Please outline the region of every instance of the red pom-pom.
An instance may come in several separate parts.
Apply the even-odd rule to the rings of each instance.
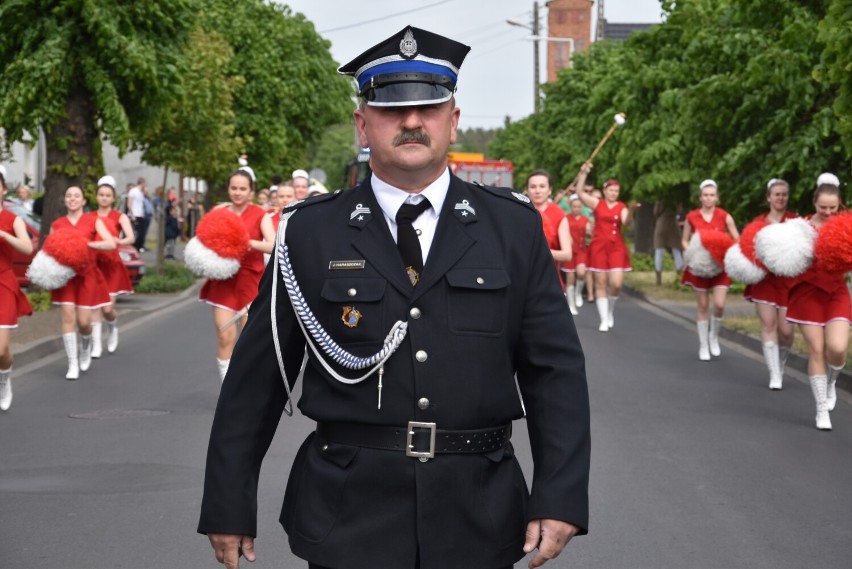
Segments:
[[[60,264],[70,268],[76,273],[81,273],[89,261],[89,252],[88,241],[84,235],[74,229],[65,228],[52,231],[45,240],[42,250]]]
[[[755,239],[758,232],[769,224],[769,223],[762,219],[758,219],[745,226],[740,236],[739,242],[742,253],[748,260],[754,263],[761,268],[766,269],[760,260],[756,258],[755,243]]]
[[[720,267],[724,267],[724,260],[726,252],[734,243],[733,239],[726,232],[708,230],[704,231],[699,231],[702,245],[709,253],[713,259]]]
[[[834,273],[844,273],[852,270],[852,213],[842,213],[834,216],[819,229],[814,251],[815,261],[821,269]]]
[[[249,247],[249,236],[248,232],[239,216],[226,207],[220,207],[213,210],[202,218],[196,229],[196,235],[203,245],[222,257],[240,260],[245,256]]]

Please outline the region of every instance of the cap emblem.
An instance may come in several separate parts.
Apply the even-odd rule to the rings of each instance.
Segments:
[[[410,28],[405,33],[403,38],[400,42],[400,52],[403,57],[410,58],[416,55],[418,47],[417,43]]]

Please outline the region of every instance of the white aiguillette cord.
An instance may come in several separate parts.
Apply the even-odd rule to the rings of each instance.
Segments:
[[[398,348],[406,336],[407,330],[407,322],[397,321],[386,336],[382,349],[371,357],[358,357],[346,351],[334,341],[317,320],[308,306],[300,290],[290,262],[285,237],[288,220],[296,210],[282,214],[276,238],[273,274],[277,275],[280,270],[285,287],[307,344],[324,369],[339,382],[351,385],[360,383],[378,370],[378,409],[381,409],[382,381],[384,373],[383,365]],[[277,359],[287,395],[284,411],[288,416],[292,415],[291,393],[284,366],[277,326],[277,283],[273,275],[271,299],[271,319],[273,340]],[[358,378],[352,379],[341,376],[324,359],[317,347],[317,343],[323,352],[338,364],[349,369],[358,370],[372,367],[367,373]],[[304,372],[308,357],[306,350],[300,372],[300,377]]]

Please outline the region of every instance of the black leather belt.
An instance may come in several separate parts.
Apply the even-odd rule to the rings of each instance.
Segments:
[[[505,426],[471,430],[449,430],[437,429],[435,423],[416,422],[412,421],[405,427],[399,427],[337,422],[322,422],[317,424],[316,433],[322,441],[385,450],[404,451],[407,456],[424,459],[433,458],[436,453],[486,453],[505,447],[510,441],[512,430],[511,424]]]

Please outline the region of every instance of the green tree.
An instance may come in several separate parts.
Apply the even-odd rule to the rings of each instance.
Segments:
[[[227,38],[233,53],[226,71],[227,75],[243,77],[243,84],[234,92],[235,134],[245,141],[244,150],[260,181],[268,180],[271,175],[307,167],[308,145],[320,136],[326,127],[345,122],[354,108],[352,83],[349,79],[336,73],[337,66],[329,52],[330,43],[317,34],[313,25],[300,14],[293,14],[289,7],[256,0],[233,2],[222,0],[210,0],[205,7],[204,19],[206,30],[217,30]]]
[[[21,140],[25,131],[36,133],[43,128],[47,146],[44,217],[48,224],[62,212],[64,189],[70,185],[89,186],[102,171],[100,136],[106,137],[120,149],[127,149],[135,134],[156,131],[163,110],[180,91],[179,60],[197,8],[193,0],[150,0],[143,2],[48,0],[5,0],[0,6],[0,110],[0,122],[5,132],[5,145]]]
[[[309,148],[307,164],[310,164],[311,168],[321,168],[327,173],[326,185],[329,190],[346,189],[350,186],[346,175],[348,164],[356,158],[359,147],[356,141],[354,125],[350,122],[327,127],[323,133]]]
[[[847,155],[852,155],[852,0],[830,0],[827,16],[820,25],[819,40],[826,45],[821,60],[821,68],[818,77],[823,77],[840,88],[833,105],[833,109],[839,122],[838,129],[842,137]]]

